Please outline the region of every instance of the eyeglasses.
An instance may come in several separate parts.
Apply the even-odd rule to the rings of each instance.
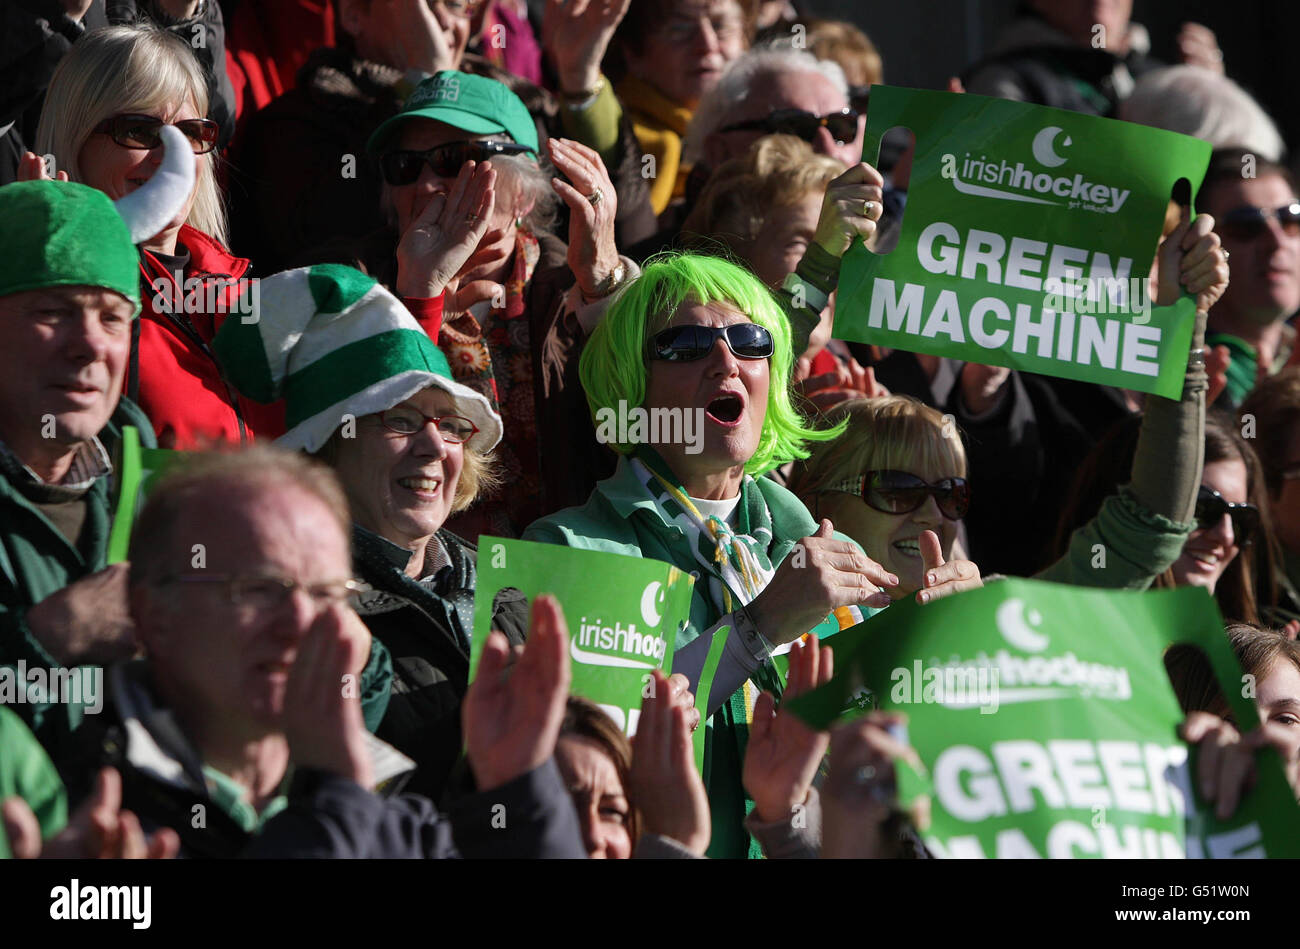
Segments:
[[[1194,517],[1199,527],[1206,530],[1211,529],[1221,522],[1225,513],[1230,517],[1237,546],[1244,547],[1251,545],[1260,523],[1260,513],[1257,507],[1248,503],[1230,503],[1223,498],[1221,494],[1202,484],[1198,492]]]
[[[319,611],[343,602],[351,595],[361,592],[365,587],[353,580],[328,581],[314,584],[303,584],[285,577],[272,575],[243,575],[203,573],[165,576],[160,580],[159,584],[182,583],[218,583],[226,585],[229,599],[234,606],[255,612],[274,611],[282,607],[295,590],[302,589],[308,596]]]
[[[743,121],[722,127],[720,131],[758,130],[770,134],[788,134],[796,136],[811,144],[819,128],[825,127],[837,143],[842,145],[855,139],[858,132],[859,112],[851,107],[821,116],[808,111],[797,109],[782,109],[773,111],[763,118]]]
[[[402,406],[378,413],[379,422],[390,431],[407,436],[416,434],[423,429],[428,422],[434,422],[443,441],[459,445],[469,440],[480,431],[469,419],[458,415],[428,416],[413,408]]]
[[[1226,213],[1219,225],[1221,235],[1228,236],[1242,241],[1251,240],[1268,231],[1268,218],[1275,217],[1286,235],[1291,236],[1300,236],[1300,203],[1294,203],[1289,205],[1273,209],[1245,206],[1234,209]]]
[[[151,150],[158,147],[161,141],[159,131],[164,124],[174,125],[187,137],[195,154],[205,154],[212,151],[218,139],[219,127],[216,122],[208,119],[187,119],[168,123],[157,117],[141,114],[122,114],[108,118],[95,127],[94,132],[109,135],[116,144],[128,149]]]
[[[929,496],[933,496],[942,515],[951,520],[959,520],[968,513],[970,501],[970,487],[965,478],[947,478],[932,484],[908,472],[893,470],[872,470],[857,478],[843,481],[826,489],[830,491],[840,491],[859,495],[868,506],[887,514],[905,514],[918,510]]]
[[[399,150],[386,153],[380,160],[381,173],[388,184],[395,186],[409,185],[417,181],[426,163],[436,175],[446,178],[454,178],[469,159],[480,163],[498,155],[517,155],[533,152],[529,146],[510,142],[472,141],[461,141],[443,144],[425,151]]]
[[[695,361],[707,357],[719,338],[725,339],[729,349],[737,358],[752,359],[770,358],[774,352],[774,344],[771,334],[761,326],[747,321],[722,327],[694,325],[671,326],[655,335],[648,349],[648,357],[653,360],[684,362]]]

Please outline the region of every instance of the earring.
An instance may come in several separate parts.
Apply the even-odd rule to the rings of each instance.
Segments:
[[[515,220],[515,225],[517,229],[522,229],[524,221],[522,217],[517,217]]]

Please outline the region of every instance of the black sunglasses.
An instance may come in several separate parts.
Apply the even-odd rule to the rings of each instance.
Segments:
[[[440,177],[454,178],[467,161],[483,162],[495,156],[533,153],[529,146],[510,142],[472,141],[459,141],[444,144],[424,151],[399,150],[386,153],[380,160],[381,173],[388,185],[399,186],[408,185],[417,181],[425,163]]]
[[[669,327],[654,336],[648,349],[649,359],[684,362],[694,361],[707,357],[719,338],[723,338],[734,356],[746,359],[759,359],[771,357],[774,351],[774,344],[771,334],[761,326],[747,321],[722,327],[687,325]]]
[[[787,134],[796,136],[812,144],[820,127],[825,127],[839,145],[856,139],[860,112],[852,108],[845,109],[820,116],[808,111],[797,109],[782,109],[773,111],[763,118],[748,120],[721,127],[720,132],[758,130],[770,134]]]
[[[1237,546],[1246,547],[1250,545],[1260,524],[1260,513],[1257,507],[1248,503],[1229,503],[1217,492],[1203,484],[1198,491],[1194,517],[1199,527],[1206,530],[1211,529],[1220,523],[1225,513],[1230,517]]]
[[[160,130],[164,124],[174,125],[187,137],[195,154],[204,154],[214,150],[219,134],[219,125],[210,119],[189,119],[168,123],[157,117],[141,114],[122,114],[106,119],[94,128],[94,132],[108,134],[116,144],[129,149],[151,150],[158,147],[161,141]]]
[[[1274,209],[1245,206],[1228,211],[1223,217],[1219,227],[1221,233],[1243,241],[1253,239],[1268,231],[1268,218],[1276,217],[1283,231],[1290,236],[1300,235],[1300,203],[1295,203]]]
[[[951,520],[959,520],[968,513],[970,501],[970,487],[965,478],[948,478],[932,484],[908,472],[893,470],[872,470],[857,478],[847,480],[831,486],[827,490],[858,494],[869,507],[887,514],[905,514],[918,510],[929,496],[933,496],[942,515]]]

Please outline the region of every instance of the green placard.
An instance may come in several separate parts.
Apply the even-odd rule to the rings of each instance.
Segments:
[[[688,622],[694,578],[674,566],[654,560],[483,535],[478,542],[476,594],[470,677],[472,682],[490,627],[494,597],[503,588],[518,588],[530,601],[543,592],[557,597],[569,628],[572,677],[571,691],[600,705],[628,735],[634,734],[650,669],[659,668],[670,674],[677,635]],[[696,752],[698,765],[705,729],[697,729]]]
[[[107,548],[107,564],[126,561],[134,522],[143,506],[148,491],[158,476],[190,453],[163,449],[141,448],[138,430],[132,426],[124,426],[116,468],[118,475],[118,495]]]
[[[873,254],[858,239],[843,258],[834,322],[834,337],[1143,391],[1180,398],[1196,304],[1187,294],[1170,307],[1153,307],[1145,289],[1174,182],[1186,177],[1195,192],[1205,174],[1211,149],[1207,142],[1159,129],[1001,99],[876,85],[872,89],[864,155],[871,161],[885,132],[897,125],[911,129],[917,140],[899,245],[888,255]]]
[[[1165,648],[1182,641],[1204,648],[1237,720],[1248,730],[1259,721],[1253,703],[1242,695],[1241,675],[1212,598],[1201,587],[1145,592],[1105,591],[1026,580],[1006,580],[922,606],[902,600],[868,621],[872,632],[826,686],[790,702],[790,707],[820,728],[841,717],[848,696],[864,686],[874,691],[882,707],[906,712],[910,739],[933,780],[932,822],[922,835],[935,855],[957,857],[1065,857],[1298,856],[1296,803],[1273,750],[1259,754],[1258,782],[1229,821],[1216,821],[1192,781],[1196,753],[1176,736],[1183,717],[1162,663]]]

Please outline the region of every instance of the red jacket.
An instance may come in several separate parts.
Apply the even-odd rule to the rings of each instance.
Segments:
[[[228,314],[220,306],[231,307],[239,297],[241,286],[237,281],[247,273],[250,261],[235,257],[211,237],[186,225],[181,228],[178,240],[192,255],[179,289],[158,258],[146,250],[141,255],[143,306],[137,350],[128,371],[127,392],[132,394],[136,365],[139,372],[138,396],[132,396],[153,422],[159,447],[186,450],[202,448],[209,442],[273,439],[285,432],[284,402],[263,405],[233,393],[225,381],[209,345]],[[186,299],[186,290],[192,291],[184,313],[174,313]],[[192,304],[201,299],[203,303],[196,313]],[[207,307],[209,295],[218,306]]]

